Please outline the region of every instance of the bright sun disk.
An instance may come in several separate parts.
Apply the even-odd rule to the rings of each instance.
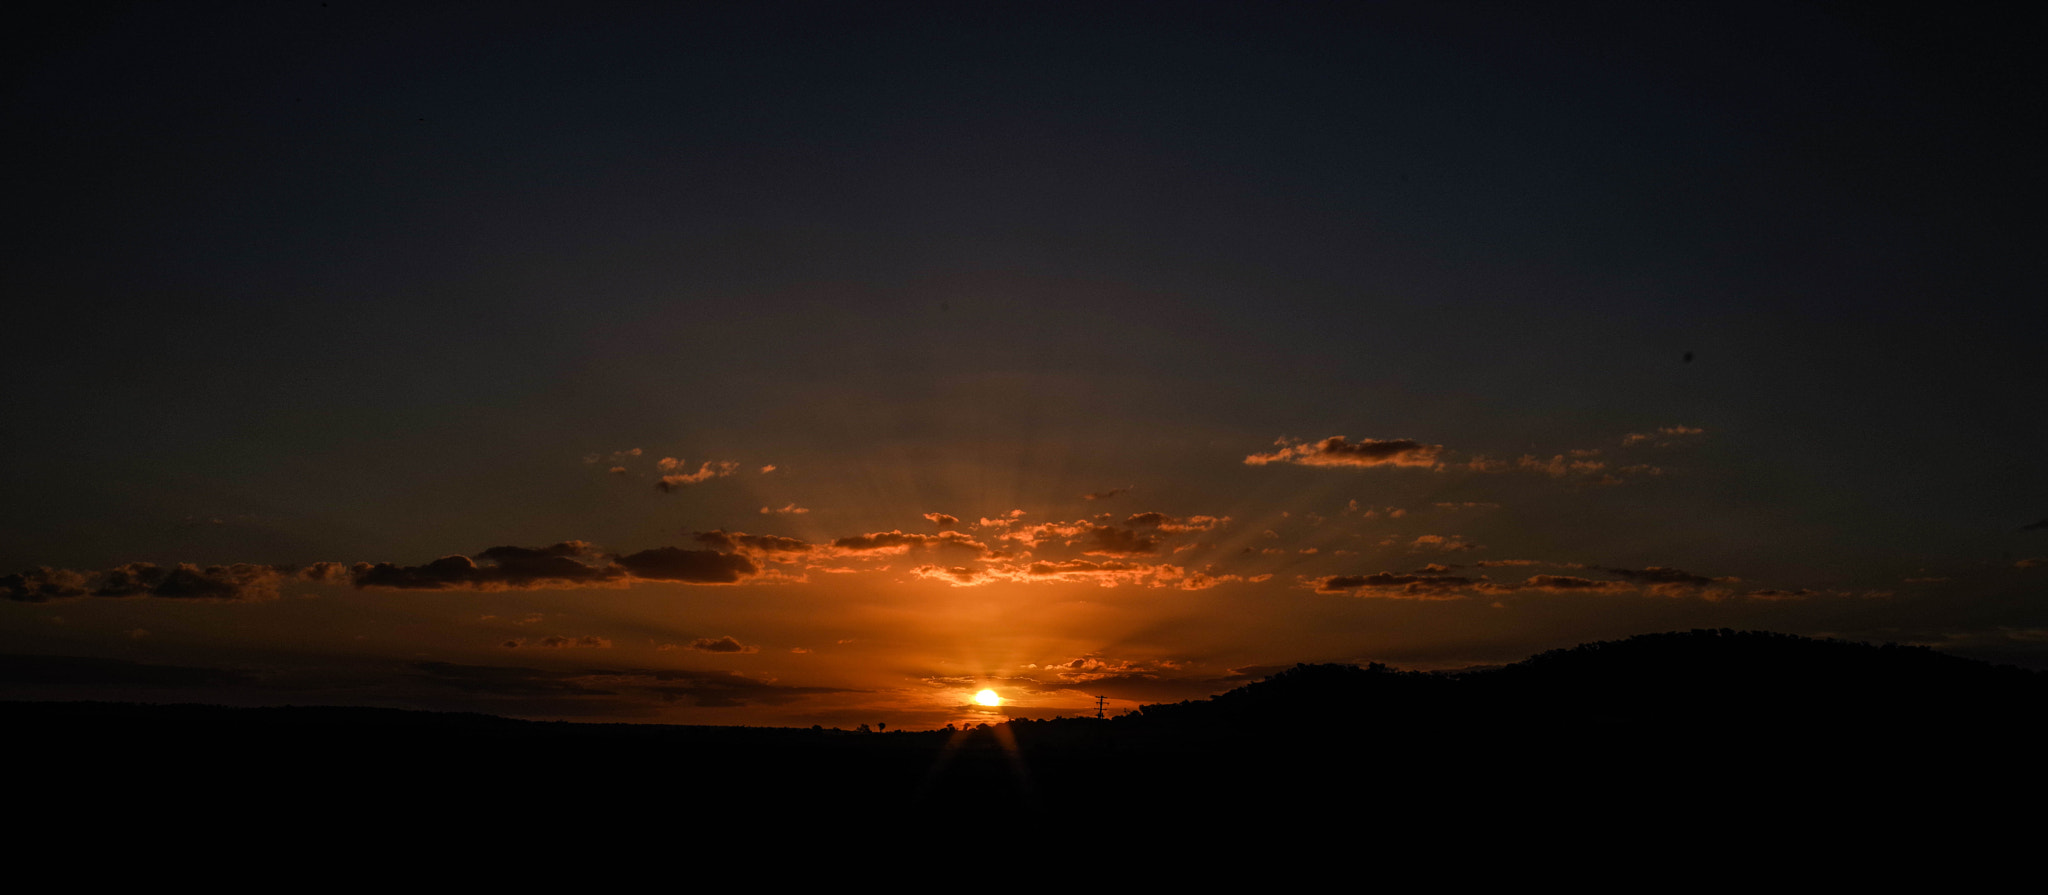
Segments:
[[[975,702],[984,706],[996,706],[1001,703],[1001,699],[997,693],[990,689],[984,689],[977,693],[974,697]]]

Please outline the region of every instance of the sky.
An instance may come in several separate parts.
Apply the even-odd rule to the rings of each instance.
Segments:
[[[9,37],[5,384],[0,386],[0,698],[387,706],[576,720],[918,729],[1205,697],[1298,662],[1379,662],[1416,670],[1488,666],[1587,641],[1710,626],[1917,644],[1971,657],[2048,669],[2048,382],[2041,370],[2041,63],[2011,22],[1906,17],[1835,4],[377,4],[330,2],[98,5]]]

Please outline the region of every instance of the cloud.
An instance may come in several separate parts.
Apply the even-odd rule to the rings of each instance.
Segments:
[[[673,491],[681,487],[702,482],[714,478],[730,476],[740,468],[736,461],[706,461],[693,473],[674,472],[685,467],[679,459],[670,457],[659,460],[658,466],[664,473],[656,483],[657,488],[665,493]]]
[[[401,566],[389,563],[359,564],[353,568],[352,582],[356,588],[441,590],[448,589],[504,590],[554,587],[623,586],[631,573],[599,558],[598,564],[584,561],[597,555],[588,542],[567,541],[540,548],[509,546],[490,547],[476,555],[486,563],[482,565],[464,555],[449,555],[419,566]]]
[[[1006,530],[1022,518],[1027,513],[1021,509],[1014,509],[995,518],[982,517],[974,524],[974,528]]]
[[[956,566],[921,565],[911,570],[912,575],[922,579],[943,581],[956,586],[977,586],[998,582],[1037,584],[1052,583],[1082,583],[1111,588],[1126,585],[1149,588],[1201,590],[1232,582],[1263,581],[1271,576],[1247,578],[1232,574],[1221,574],[1174,565],[1112,560],[1071,559],[1058,561],[1049,560],[1024,563],[996,563],[977,568]]]
[[[633,577],[644,580],[707,584],[731,584],[753,576],[761,569],[745,555],[702,550],[689,550],[673,547],[662,547],[618,557],[616,563],[630,572]]]
[[[1589,475],[1606,469],[1606,462],[1559,454],[1545,460],[1529,455],[1524,455],[1516,461],[1516,467],[1525,470],[1540,472],[1555,478],[1562,478],[1571,475]]]
[[[1461,535],[1444,535],[1426,534],[1418,536],[1404,545],[1409,552],[1431,551],[1444,552],[1462,552],[1483,549],[1483,546],[1467,542]],[[1381,546],[1396,546],[1400,541],[1396,538],[1389,538],[1381,541]]]
[[[1693,436],[1704,434],[1703,428],[1674,425],[1660,428],[1651,433],[1631,433],[1624,436],[1621,442],[1622,446],[1627,447],[1650,442],[1654,447],[1668,447],[1679,443]]]
[[[1203,532],[1214,530],[1228,524],[1232,520],[1227,516],[1196,515],[1178,518],[1155,512],[1146,512],[1131,515],[1125,520],[1126,524],[1138,528],[1154,528],[1167,533]]]
[[[1018,542],[1034,550],[1054,543],[1079,549],[1083,554],[1103,556],[1134,556],[1154,554],[1173,535],[1214,530],[1229,523],[1229,517],[1198,515],[1181,518],[1155,512],[1131,514],[1119,525],[1114,523],[1113,514],[1103,513],[1092,519],[1047,522],[1004,531],[998,538]]]
[[[2017,530],[2024,531],[2033,531],[2048,530],[2048,517],[2036,522],[2022,526]]]
[[[1553,575],[1535,575],[1517,584],[1505,586],[1510,589],[1530,589],[1557,593],[1572,592],[1624,592],[1636,590],[1635,586],[1626,582],[1598,580],[1575,576]]]
[[[596,464],[602,462],[607,462],[615,466],[629,459],[641,456],[643,452],[639,447],[620,451],[614,451],[607,454],[594,453],[586,454],[582,459],[585,464]]]
[[[2048,558],[2024,558],[2014,562],[2014,567],[2023,569],[2048,566]]]
[[[1737,578],[1713,578],[1666,567],[1654,566],[1639,570],[1622,568],[1587,566],[1591,570],[1603,572],[1630,580],[1653,584],[1685,584],[1700,585],[1735,582],[1741,580]]]
[[[1744,596],[1751,599],[1771,601],[1782,601],[1801,600],[1815,596],[1831,595],[1830,592],[1801,588],[1799,589],[1763,589],[1746,592]]]
[[[556,649],[587,648],[610,649],[614,644],[608,639],[592,635],[573,637],[552,635],[532,640],[522,639],[507,640],[500,645],[508,649],[531,648]]]
[[[1107,500],[1129,492],[1133,490],[1131,486],[1127,486],[1084,494],[1083,499],[1089,501]]]
[[[958,517],[940,512],[923,513],[923,518],[927,519],[940,528],[949,528],[957,525],[961,521]]]
[[[1276,442],[1280,449],[1271,453],[1248,455],[1243,462],[1248,465],[1262,466],[1272,463],[1287,463],[1310,466],[1359,468],[1385,466],[1399,466],[1431,468],[1438,466],[1443,447],[1406,439],[1382,440],[1366,439],[1351,443],[1343,436],[1332,436],[1313,443],[1294,443],[1284,438]]]
[[[585,541],[567,541],[540,548],[501,546],[481,551],[476,558],[453,554],[419,566],[404,566],[388,563],[358,563],[350,569],[350,582],[357,588],[420,590],[446,590],[461,589],[491,591],[590,587],[625,587],[637,581],[730,584],[760,574],[760,569],[748,556],[733,552],[662,547],[620,556],[605,555]],[[722,546],[781,539],[708,532]]]
[[[1382,572],[1366,575],[1342,575],[1308,579],[1318,593],[1346,594],[1351,596],[1427,600],[1445,600],[1462,598],[1462,591],[1483,583],[1485,579],[1451,575],[1433,571],[1421,574],[1405,574]]]
[[[989,555],[991,551],[988,545],[962,532],[946,531],[931,535],[893,530],[839,538],[831,542],[832,550],[841,555],[865,556],[886,555],[904,555],[916,550],[929,550],[955,553],[975,557]]]
[[[699,638],[689,643],[683,648],[694,651],[727,654],[746,654],[759,652],[759,647],[744,644],[729,635],[716,638]]]
[[[83,597],[90,593],[91,576],[85,573],[70,570],[39,567],[34,569],[0,577],[0,595],[9,601],[38,603],[56,600]]]
[[[808,508],[797,506],[793,501],[780,508],[773,508],[766,506],[760,508],[760,514],[807,514],[812,511]]]
[[[277,598],[279,584],[291,573],[277,566],[242,563],[204,566],[182,563],[168,567],[144,562],[127,564],[97,573],[42,567],[0,577],[0,596],[15,602],[44,602],[85,597],[149,597],[185,600],[231,601],[259,601]]]
[[[720,530],[707,531],[693,534],[694,541],[722,552],[747,554],[754,557],[782,561],[786,555],[807,553],[815,549],[814,545],[796,538],[768,535],[758,535]]]

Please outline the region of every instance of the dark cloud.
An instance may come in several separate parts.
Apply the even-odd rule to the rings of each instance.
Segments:
[[[1744,596],[1753,599],[1772,601],[1801,600],[1816,596],[1824,595],[1824,592],[1802,588],[1800,589],[1763,589],[1746,592]]]
[[[531,648],[554,649],[589,648],[610,649],[614,644],[608,639],[592,635],[573,637],[552,635],[531,640],[523,639],[507,640],[501,645],[508,649]]]
[[[1276,442],[1280,449],[1271,453],[1248,455],[1244,461],[1247,465],[1263,466],[1272,463],[1289,463],[1297,465],[1358,468],[1384,466],[1435,467],[1443,450],[1442,445],[1429,445],[1409,439],[1380,440],[1364,439],[1358,442],[1350,442],[1343,436],[1332,436],[1313,443],[1292,443],[1288,438]]]
[[[1185,517],[1175,517],[1156,512],[1144,512],[1130,515],[1126,520],[1126,524],[1136,528],[1155,528],[1162,532],[1177,533],[1210,531],[1230,523],[1230,517],[1221,517],[1205,515],[1196,515]],[[1106,514],[1097,518],[1107,518]]]
[[[1107,500],[1129,492],[1134,489],[1128,486],[1084,494],[1083,499],[1089,501]]]
[[[692,641],[684,648],[695,651],[734,654],[758,652],[759,647],[744,644],[729,635],[716,638],[700,638]]]
[[[600,559],[586,542],[570,541],[540,548],[505,546],[488,548],[477,555],[489,564],[480,565],[465,555],[449,555],[420,566],[400,566],[390,563],[360,564],[355,568],[353,583],[358,588],[415,589],[471,589],[490,590],[623,585],[627,572]],[[585,562],[585,558],[597,559],[598,563]]]
[[[1592,570],[1606,573],[1630,580],[1653,584],[1692,584],[1701,585],[1738,580],[1730,578],[1720,579],[1703,576],[1672,568],[1652,566],[1641,570],[1607,567],[1586,567]]]
[[[1460,596],[1460,591],[1482,584],[1485,580],[1436,572],[1421,574],[1407,574],[1381,572],[1367,575],[1347,575],[1331,576],[1315,579],[1315,591],[1323,593],[1340,593],[1359,596],[1412,599],[1454,599]]]
[[[0,597],[17,602],[46,602],[52,600],[82,597],[89,593],[90,575],[70,570],[39,567],[34,569],[0,577]]]
[[[2034,523],[2022,526],[2017,530],[2024,531],[2033,531],[2048,530],[2048,517]]]
[[[1506,586],[1512,589],[1527,589],[1554,592],[1610,592],[1634,590],[1634,586],[1625,582],[1597,580],[1574,576],[1554,575],[1535,575],[1520,583]]]
[[[810,551],[814,546],[809,543],[798,539],[771,535],[755,535],[742,532],[728,532],[721,530],[696,533],[693,537],[695,541],[723,552],[745,552],[761,554],[801,553]]]
[[[661,547],[617,557],[607,557],[585,542],[569,541],[542,548],[494,547],[477,554],[486,565],[461,555],[450,555],[419,566],[400,566],[388,563],[358,564],[353,570],[353,583],[359,588],[438,590],[451,589],[495,590],[625,586],[637,580],[719,584],[734,583],[760,570],[747,556],[716,551]]]
[[[151,563],[130,563],[95,574],[43,567],[0,577],[0,595],[17,602],[43,602],[89,596],[110,597],[150,597],[191,600],[251,601],[274,599],[287,572],[279,567],[253,564],[198,566],[191,564],[164,566]]]

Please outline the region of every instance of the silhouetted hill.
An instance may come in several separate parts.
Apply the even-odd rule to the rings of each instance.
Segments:
[[[1819,801],[1833,814],[1889,811],[1936,793],[1963,805],[2033,773],[2033,732],[2045,704],[2043,675],[1907,648],[1722,630],[1650,635],[1553,651],[1502,668],[1462,673],[1412,673],[1377,665],[1300,665],[1213,698],[1150,706],[1116,719],[1019,720],[985,730],[867,734],[816,730],[526,722],[486,716],[352,708],[229,708],[65,703],[0,704],[13,743],[79,797],[69,804],[226,804],[243,811],[291,814],[312,803],[349,811],[422,804],[476,822],[529,808],[539,793],[574,793],[578,802],[617,807],[642,800],[678,802],[717,812],[767,812],[771,806],[863,805],[878,809],[971,804],[990,810],[1089,811],[1110,803],[1189,811],[1273,811],[1344,802],[1444,824],[1513,805],[1600,804],[1616,811],[1662,813],[1673,798],[1748,804]]]

